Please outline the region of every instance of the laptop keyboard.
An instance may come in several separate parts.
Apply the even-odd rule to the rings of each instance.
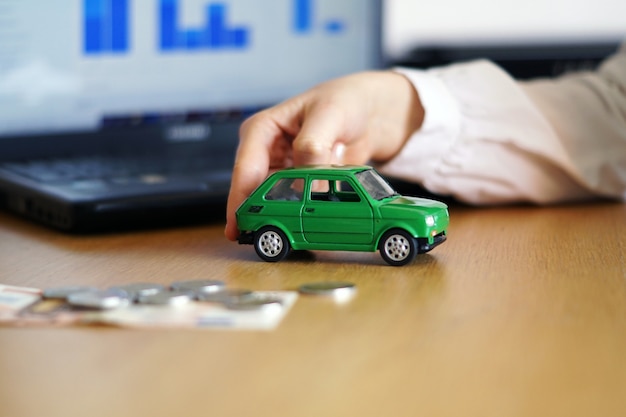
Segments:
[[[101,183],[115,184],[138,183],[156,184],[166,182],[173,178],[194,177],[201,176],[207,179],[230,181],[230,169],[215,167],[215,159],[203,157],[186,158],[182,160],[176,160],[160,157],[80,157],[82,158],[42,160],[23,162],[13,162],[0,165],[3,169],[38,182],[48,184]]]

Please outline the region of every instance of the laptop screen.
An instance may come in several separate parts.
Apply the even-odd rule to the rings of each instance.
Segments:
[[[96,132],[108,126],[129,127],[172,121],[201,120],[219,112],[249,113],[298,93],[326,79],[377,66],[380,52],[380,5],[378,0],[73,0],[50,1],[29,0],[3,0],[0,4],[0,138]]]

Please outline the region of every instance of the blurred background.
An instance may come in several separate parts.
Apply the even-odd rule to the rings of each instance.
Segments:
[[[0,204],[21,214],[62,228],[80,224],[104,224],[102,217],[134,213],[142,219],[161,208],[165,217],[177,217],[171,208],[198,208],[203,217],[207,206],[226,201],[240,123],[251,114],[332,78],[366,69],[402,65],[422,68],[481,58],[493,60],[516,78],[552,76],[579,69],[592,69],[626,39],[626,3],[622,0],[558,0],[546,1],[458,0],[419,1],[411,0],[79,0],[0,0]],[[76,212],[85,218],[72,219]]]
[[[425,2],[406,0],[384,0],[383,47],[387,62],[422,67],[475,58],[489,58],[495,60],[517,77],[524,78],[547,75],[556,75],[563,72],[594,67],[600,59],[613,52],[626,37],[626,3],[620,0],[553,0],[549,2],[537,0],[528,0],[519,2],[491,0],[444,0]]]

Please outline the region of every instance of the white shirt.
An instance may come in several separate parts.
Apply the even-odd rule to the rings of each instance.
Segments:
[[[605,61],[596,71],[573,74],[550,80],[516,81],[494,64],[483,60],[427,70],[397,69],[413,83],[425,109],[425,117],[422,127],[414,133],[397,156],[378,168],[382,174],[419,183],[436,194],[453,196],[459,200],[475,204],[494,204],[525,201],[544,204],[604,197],[626,200],[626,43],[619,52]]]

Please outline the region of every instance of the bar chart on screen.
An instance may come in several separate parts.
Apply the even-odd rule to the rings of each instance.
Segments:
[[[203,2],[184,0],[152,0],[150,6],[155,7],[154,38],[154,45],[159,52],[168,53],[179,51],[205,51],[244,50],[252,46],[255,26],[260,22],[248,21],[240,21],[232,17],[236,8],[259,7],[260,4],[233,0],[229,1],[209,1]],[[83,0],[83,51],[85,55],[127,54],[132,48],[133,0]],[[316,35],[329,36],[338,36],[347,31],[346,21],[340,17],[318,17],[318,0],[290,0],[281,4],[289,6],[287,13],[276,14],[288,16],[286,23],[277,20],[276,25],[284,25],[289,34],[299,38]],[[183,23],[183,7],[193,8],[192,13],[201,17],[202,23],[193,25]],[[270,3],[262,7],[271,7]]]
[[[250,41],[250,26],[232,24],[228,22],[229,5],[225,3],[208,3],[205,8],[206,26],[198,28],[181,28],[178,23],[179,6],[180,0],[160,0],[160,49],[164,51],[179,49],[187,50],[192,49],[220,49],[224,48],[239,49],[247,48]]]
[[[85,54],[117,53],[124,53],[128,51],[130,39],[129,36],[129,13],[128,0],[84,0],[84,50]]]
[[[292,14],[293,12],[292,27],[294,32],[301,35],[310,34],[317,30],[317,22],[315,18],[315,5],[313,0],[292,0]],[[321,22],[322,30],[328,34],[338,34],[344,31],[346,27],[344,20],[332,18]]]

